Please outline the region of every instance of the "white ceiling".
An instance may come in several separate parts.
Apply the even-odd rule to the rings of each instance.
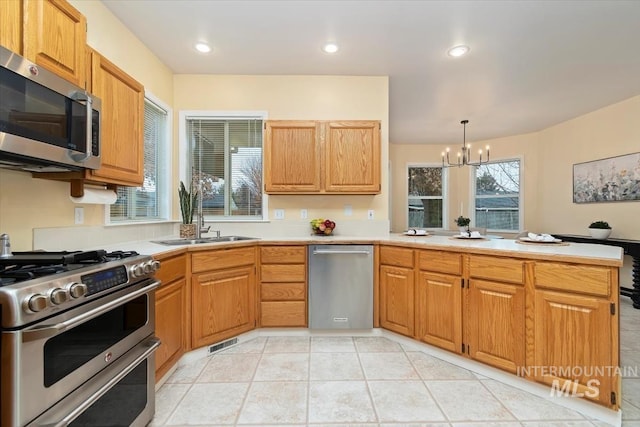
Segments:
[[[467,134],[469,142],[537,131],[640,93],[640,1],[346,1],[277,1],[103,0],[104,4],[175,73],[310,75],[388,75],[390,84],[390,142],[395,143],[454,143],[462,140],[461,119],[469,119]],[[462,58],[450,58],[446,49],[459,44],[470,45],[471,52]],[[340,51],[331,57],[320,50],[325,41],[337,41]],[[214,52],[204,55],[195,52],[193,44],[200,40],[209,42]]]

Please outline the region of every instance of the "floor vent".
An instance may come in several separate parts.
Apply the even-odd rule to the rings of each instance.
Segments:
[[[208,350],[208,354],[212,354],[224,348],[228,347],[237,343],[238,339],[236,338],[232,338],[234,339],[228,340],[223,342],[209,347]]]

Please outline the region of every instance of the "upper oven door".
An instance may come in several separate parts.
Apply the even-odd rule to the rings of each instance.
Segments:
[[[19,399],[14,405],[19,407],[20,426],[28,422],[91,378],[154,332],[155,324],[155,290],[161,282],[147,280],[70,310],[29,328],[14,333],[17,352],[15,371],[19,377],[15,379],[14,389]]]
[[[0,160],[7,163],[12,161],[54,166],[59,165],[61,169],[100,168],[100,101],[75,85],[11,52],[0,46]]]

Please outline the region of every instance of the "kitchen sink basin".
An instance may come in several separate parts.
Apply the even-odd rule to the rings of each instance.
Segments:
[[[238,236],[221,236],[219,237],[208,237],[196,239],[186,239],[182,238],[156,241],[151,241],[154,243],[171,246],[176,245],[184,245],[199,244],[212,243],[229,242],[249,240],[258,240],[254,237]]]

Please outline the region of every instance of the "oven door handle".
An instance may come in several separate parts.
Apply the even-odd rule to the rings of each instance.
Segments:
[[[43,427],[66,427],[94,403],[99,399],[115,385],[126,376],[145,359],[147,358],[160,346],[161,342],[158,338],[153,337],[144,344],[149,347],[132,362],[99,389],[60,421],[40,426]]]
[[[161,283],[160,281],[154,281],[149,285],[127,294],[121,297],[65,321],[52,325],[44,325],[23,331],[22,335],[24,342],[33,341],[54,336],[96,317],[118,306],[128,302],[159,287]]]

